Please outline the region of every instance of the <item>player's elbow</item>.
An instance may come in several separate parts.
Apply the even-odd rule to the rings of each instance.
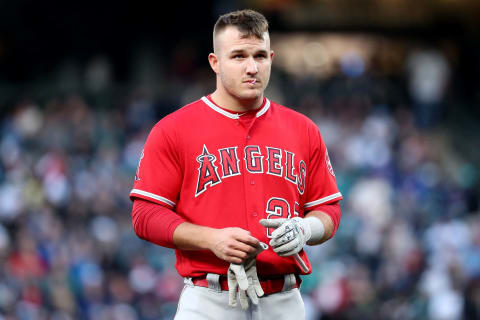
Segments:
[[[141,199],[135,199],[132,211],[132,225],[135,232],[139,238],[164,247],[174,248],[173,239],[173,233],[176,227],[186,221],[170,209],[163,206]]]

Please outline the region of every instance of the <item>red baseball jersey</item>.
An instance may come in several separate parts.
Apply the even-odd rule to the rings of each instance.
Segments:
[[[148,137],[141,156],[134,185],[129,197],[146,199],[171,208],[179,215],[191,223],[215,228],[238,227],[251,231],[252,236],[268,244],[271,231],[260,225],[259,220],[265,218],[270,219],[300,217],[317,206],[343,199],[337,187],[334,172],[318,127],[309,119],[303,115],[266,99],[258,110],[241,115],[233,113],[218,106],[208,96],[192,103],[165,117],[155,125]],[[189,251],[176,249],[176,268],[181,276],[194,277],[209,273],[226,274],[229,263],[218,258],[211,251]],[[266,276],[293,273],[303,273],[292,257],[279,257],[271,248],[257,256],[257,274]],[[306,253],[302,250],[299,254],[311,269]]]

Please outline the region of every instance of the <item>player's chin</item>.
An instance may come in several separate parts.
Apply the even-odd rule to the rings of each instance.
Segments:
[[[240,93],[241,99],[249,100],[252,99],[256,99],[262,96],[263,94],[263,90],[255,88],[256,89],[249,89],[244,91]]]

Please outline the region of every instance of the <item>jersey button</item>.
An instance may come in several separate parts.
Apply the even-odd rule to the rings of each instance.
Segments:
[[[248,140],[251,138],[249,134],[247,137],[247,141]]]
[[[252,215],[252,216],[257,217],[257,212],[253,212]]]
[[[250,183],[252,185],[256,184],[255,183],[254,180],[251,180]]]

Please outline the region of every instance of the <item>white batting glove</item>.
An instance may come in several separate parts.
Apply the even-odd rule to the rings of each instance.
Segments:
[[[238,289],[238,294],[241,306],[243,310],[248,309],[248,303],[247,294],[254,304],[258,304],[258,298],[264,295],[264,293],[259,281],[256,268],[256,259],[252,259],[247,265],[239,264],[230,264],[228,271],[229,301],[229,305],[233,307],[237,306],[237,287]]]
[[[264,295],[264,292],[260,284],[257,273],[255,256],[243,264],[237,264],[231,263],[229,267],[227,275],[229,291],[229,305],[236,308],[237,302],[237,287],[238,289],[238,294],[241,306],[243,310],[248,309],[248,301],[247,294],[254,304],[258,304],[258,298]],[[265,243],[261,243],[261,247],[256,255],[257,255],[268,247]]]
[[[273,247],[273,251],[277,253],[280,256],[291,256],[300,252],[308,241],[312,238],[312,229],[314,229],[314,233],[315,239],[320,239],[323,237],[324,231],[323,223],[315,217],[305,218],[296,217],[291,219],[286,219],[282,218],[276,219],[261,219],[260,224],[265,227],[270,228],[276,228],[272,233],[272,238],[269,244]]]

